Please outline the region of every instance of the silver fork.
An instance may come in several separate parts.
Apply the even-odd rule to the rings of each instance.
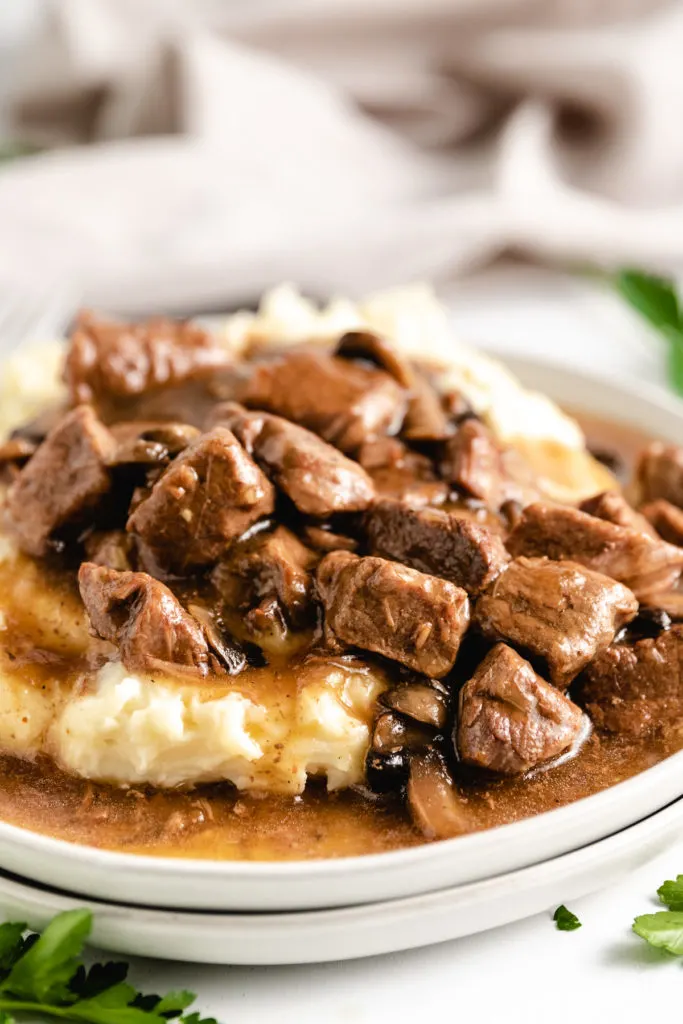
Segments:
[[[32,292],[12,286],[4,285],[0,281],[0,352],[6,354],[21,347],[28,341],[46,340],[63,336],[78,306],[78,298],[75,289],[60,285],[42,288]]]

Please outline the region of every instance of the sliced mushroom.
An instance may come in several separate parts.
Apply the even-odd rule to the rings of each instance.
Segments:
[[[34,454],[38,446],[36,442],[20,437],[11,438],[0,445],[0,466],[13,463],[17,465],[23,465]]]
[[[358,549],[358,541],[351,537],[336,533],[323,526],[306,525],[303,531],[304,538],[308,544],[317,550],[327,552],[338,550],[343,550],[354,552]]]
[[[437,688],[426,682],[407,682],[400,684],[384,693],[381,698],[382,703],[387,707],[418,722],[431,726],[435,729],[442,730],[447,725],[449,709],[447,695],[443,687]]]
[[[416,750],[425,749],[434,741],[434,732],[420,724],[406,720],[400,716],[390,711],[385,711],[380,714],[376,720],[373,732],[372,744],[373,750],[383,754],[403,750]]]
[[[404,788],[408,779],[409,768],[407,756],[404,751],[393,751],[382,753],[371,749],[368,753],[365,766],[367,786],[375,793],[380,794],[400,793]]]
[[[394,378],[402,387],[411,388],[414,376],[414,372],[409,363],[398,354],[395,348],[379,335],[371,331],[358,330],[348,332],[341,337],[336,348],[336,355],[350,359],[358,358],[366,360],[374,364]]]
[[[181,452],[199,436],[200,432],[196,427],[183,423],[147,421],[133,421],[114,425],[111,429],[117,444],[108,464],[112,466],[136,464],[149,465],[165,464]]]
[[[414,822],[428,839],[441,839],[457,836],[472,831],[472,823],[467,813],[466,801],[458,794],[442,757],[436,751],[432,750],[424,753],[409,754],[409,778],[406,792],[407,802]]]
[[[247,656],[245,652],[223,629],[221,623],[209,609],[202,605],[196,604],[190,604],[187,609],[194,619],[201,625],[208,644],[218,659],[230,675],[238,675],[247,665]]]

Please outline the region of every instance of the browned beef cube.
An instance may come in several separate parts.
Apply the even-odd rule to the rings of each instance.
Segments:
[[[633,529],[657,539],[657,533],[646,517],[634,509],[625,499],[619,491],[605,491],[593,497],[584,500],[578,508],[585,513],[616,525]]]
[[[403,501],[413,507],[425,507],[443,504],[449,497],[449,488],[445,481],[438,479],[431,460],[423,454],[411,450],[396,437],[383,437],[364,443],[357,454],[358,461],[368,472],[373,481],[377,495],[382,498],[391,498]]]
[[[325,557],[318,568],[317,576],[318,590],[324,605],[326,627],[338,641],[383,655],[421,673],[438,678],[445,676],[453,666],[462,637],[469,624],[469,602],[465,592],[451,583],[380,558],[362,558],[347,552],[335,552]]]
[[[15,479],[8,493],[7,506],[11,525],[23,550],[34,556],[46,555],[52,534],[68,525],[84,523],[88,514],[97,506],[110,487],[110,476],[105,466],[114,444],[111,434],[99,421],[90,406],[79,406],[61,419]]]
[[[79,573],[80,592],[94,631],[98,636],[117,646],[124,666],[131,672],[207,675],[213,667],[209,648],[201,627],[184,609],[166,586],[145,573],[119,572],[87,562],[82,564]]]
[[[127,528],[141,538],[161,568],[181,574],[216,562],[231,543],[260,518],[271,513],[274,507],[274,491],[272,485],[229,430],[218,426],[202,436],[173,461],[157,481],[148,497],[138,504],[128,521]]]
[[[488,638],[505,640],[545,660],[548,666],[551,680],[558,686],[566,686],[581,669],[613,640],[616,633],[637,614],[638,602],[626,587],[605,576],[570,561],[556,562],[541,558],[520,557],[509,564],[477,602],[475,609],[475,620]]]
[[[536,503],[525,508],[521,518],[508,537],[507,546],[512,555],[546,556],[552,559],[570,559],[625,584],[640,598],[672,586],[679,577],[683,568],[683,550],[630,528],[618,526],[572,508]]]
[[[537,675],[530,664],[508,646],[501,643],[492,649],[459,694],[459,711],[455,737],[458,754],[463,762],[505,774],[517,774],[557,757],[571,747],[584,732],[584,718],[580,709],[564,695]]]
[[[137,396],[154,389],[176,385],[208,373],[229,363],[228,352],[210,334],[194,324],[159,318],[136,324],[129,324],[99,319],[90,313],[83,313],[72,336],[65,366],[65,377],[73,403]]]
[[[304,514],[323,518],[338,512],[360,511],[366,509],[374,496],[374,486],[369,476],[357,462],[353,461],[310,431],[280,417],[265,413],[248,412],[234,403],[225,403],[216,412],[213,417],[233,431],[245,447],[266,470],[275,483]]]
[[[234,606],[245,603],[252,608],[266,597],[277,597],[290,622],[295,625],[304,623],[311,618],[313,607],[313,579],[312,572],[320,557],[310,550],[286,527],[278,525],[274,531],[264,531],[247,540],[234,545],[223,562],[219,563],[212,575],[213,582],[228,604]]]
[[[472,418],[466,420],[459,426],[455,435],[446,442],[441,471],[445,479],[463,493],[481,500],[490,508],[498,508],[503,498],[504,482],[504,473],[501,450],[487,427],[480,421]]]
[[[642,507],[641,512],[656,533],[666,541],[677,546],[683,546],[683,509],[676,506],[664,499],[658,499]]]
[[[398,432],[406,410],[406,393],[392,378],[382,371],[355,364],[345,359],[318,352],[295,351],[258,366],[245,386],[241,401],[249,407],[276,413],[309,429],[345,452],[353,452],[368,438]]]
[[[446,579],[462,587],[471,595],[476,595],[490,583],[508,562],[509,558],[500,537],[487,528],[456,514],[437,509],[412,509],[400,501],[378,501],[366,514],[365,523],[370,550],[374,554],[399,561],[423,572]]]
[[[641,502],[649,502],[662,498],[679,507],[683,507],[683,448],[661,442],[653,442],[642,453],[636,469],[636,480]]]
[[[596,726],[601,730],[638,737],[655,732],[683,719],[683,625],[677,625],[655,638],[642,639],[633,644],[616,644],[603,651],[586,669],[576,684],[575,697],[586,709]]]

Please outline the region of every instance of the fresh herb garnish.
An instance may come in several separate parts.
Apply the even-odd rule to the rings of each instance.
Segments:
[[[553,914],[553,919],[556,923],[557,929],[563,931],[572,931],[582,927],[581,923],[577,916],[573,913],[564,905],[559,905]]]
[[[662,911],[657,913],[641,915],[635,918],[633,925],[633,931],[648,942],[653,947],[662,948],[675,955],[683,955],[683,912],[677,911]]]
[[[668,355],[669,377],[671,383],[678,392],[683,393],[683,310],[672,280],[631,269],[626,269],[619,272],[614,279],[617,290],[638,313],[661,334],[665,337],[669,344]]]
[[[668,880],[663,883],[657,891],[660,901],[671,911],[683,911],[683,875],[678,875],[675,880]]]
[[[163,996],[142,994],[126,982],[127,965],[119,962],[95,964],[87,971],[81,960],[82,950],[92,928],[92,914],[85,909],[58,914],[40,935],[26,932],[26,925],[19,923],[0,924],[0,1024],[18,1024],[15,1014],[26,1015],[32,1021],[53,1018],[90,1024],[165,1024],[168,1020],[181,1024],[218,1024],[213,1018],[202,1018],[198,1012],[183,1016],[184,1011],[194,1002],[195,994],[184,991],[173,992]]]

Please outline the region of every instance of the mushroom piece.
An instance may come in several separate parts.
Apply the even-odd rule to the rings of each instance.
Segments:
[[[448,771],[444,760],[437,751],[432,750],[422,753],[409,754],[409,777],[406,792],[407,803],[414,821],[427,839],[440,839],[454,837],[472,831],[472,823],[467,813],[465,800],[459,796]]]
[[[200,432],[196,427],[183,423],[148,421],[135,421],[116,424],[110,430],[117,443],[107,465],[113,466],[137,464],[148,465],[166,464],[187,447],[199,436]]]
[[[23,465],[35,452],[38,446],[36,442],[20,437],[11,438],[0,445],[0,466],[7,464]]]
[[[387,707],[418,722],[431,726],[435,729],[442,730],[447,724],[449,711],[448,694],[447,690],[442,685],[438,688],[426,682],[404,682],[385,692],[381,697],[381,702]]]
[[[385,710],[376,719],[373,732],[372,743],[373,751],[383,754],[404,750],[413,750],[426,749],[434,741],[434,734],[432,730],[424,727],[421,723],[407,721],[399,715]]]
[[[225,667],[229,675],[238,675],[247,665],[247,656],[244,650],[231,638],[224,631],[220,622],[210,610],[202,605],[196,604],[188,604],[187,610],[202,628],[204,635],[209,646],[218,659]]]
[[[383,753],[370,749],[366,758],[365,771],[367,785],[372,792],[382,795],[401,792],[404,788],[408,779],[409,767],[407,756],[404,751],[391,751]]]

